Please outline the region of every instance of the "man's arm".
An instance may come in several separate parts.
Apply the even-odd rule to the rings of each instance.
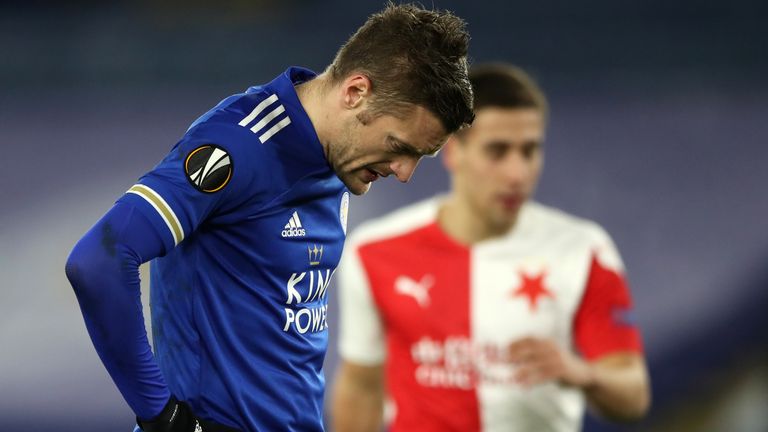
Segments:
[[[154,360],[145,329],[140,294],[139,264],[162,254],[163,243],[149,223],[132,205],[119,202],[80,240],[71,253],[66,264],[66,273],[77,297],[90,337],[99,356],[116,385],[131,408],[140,418],[148,420],[160,415],[171,396],[157,364]]]
[[[369,278],[359,250],[360,244],[358,233],[353,233],[345,247],[340,263],[339,296],[340,323],[339,328],[339,350],[342,360],[335,379],[332,398],[332,423],[336,432],[377,432],[381,430],[383,419],[384,385],[384,364],[387,356],[384,335],[385,330],[379,315],[379,310],[374,300]]]
[[[642,418],[647,412],[650,406],[650,388],[647,369],[643,356],[637,353],[627,352],[611,353],[588,362],[571,353],[561,350],[551,339],[525,338],[511,344],[509,348],[510,359],[517,367],[515,378],[521,385],[531,386],[554,380],[562,384],[579,388],[583,390],[591,408],[599,415],[613,421],[630,421]]]
[[[592,409],[599,415],[610,420],[619,421],[637,420],[645,416],[649,409],[651,401],[650,392],[650,387],[645,359],[640,355],[632,353],[611,354],[591,363],[591,378],[584,387],[586,395]]]
[[[608,234],[596,226],[594,251],[585,290],[573,321],[573,343],[580,356],[576,356],[569,351],[564,351],[561,355],[570,372],[581,371],[573,382],[568,379],[570,373],[566,373],[565,383],[582,387],[591,407],[596,413],[610,420],[621,421],[637,420],[646,414],[650,406],[650,386],[646,364],[644,358],[640,332],[635,321],[631,294],[624,273],[620,256]]]
[[[338,371],[332,397],[332,415],[334,430],[338,432],[377,432],[381,430],[383,418],[384,388],[383,381],[383,369],[381,365],[369,366],[342,361],[341,365]]]

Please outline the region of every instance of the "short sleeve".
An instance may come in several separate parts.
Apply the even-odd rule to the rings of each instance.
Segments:
[[[119,200],[131,203],[146,216],[163,239],[166,252],[176,246],[202,223],[217,211],[248,195],[254,188],[254,172],[248,165],[254,157],[247,152],[248,143],[243,141],[251,137],[243,136],[242,129],[226,125],[213,125],[203,124],[187,133],[155,168],[143,176]]]
[[[339,268],[340,274],[339,293],[340,309],[340,326],[339,347],[340,355],[344,360],[365,365],[377,365],[383,363],[386,357],[386,348],[382,324],[378,310],[372,297],[370,283],[360,258],[358,245],[353,242],[344,250]]]
[[[631,294],[623,270],[623,265],[617,250],[607,234],[600,230],[591,260],[589,274],[582,299],[576,314],[574,324],[574,340],[577,348],[586,359],[593,360],[608,354],[619,352],[642,352],[643,348],[640,334],[635,320]]]

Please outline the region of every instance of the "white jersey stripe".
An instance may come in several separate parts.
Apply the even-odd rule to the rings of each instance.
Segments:
[[[250,129],[253,133],[257,133],[265,126],[276,117],[285,111],[284,105],[279,105],[273,110],[265,116]]]
[[[290,117],[287,117],[282,120],[276,124],[259,137],[262,144],[266,142],[270,138],[282,129],[291,123]]]
[[[255,107],[250,114],[241,120],[238,124],[244,127],[251,122],[267,107],[277,101],[278,98],[276,94],[274,94],[264,100]]]
[[[158,193],[148,186],[140,184],[136,184],[126,192],[135,194],[146,200],[159,214],[169,229],[174,240],[174,245],[177,245],[183,240],[184,236],[183,228],[173,210],[163,198]]]

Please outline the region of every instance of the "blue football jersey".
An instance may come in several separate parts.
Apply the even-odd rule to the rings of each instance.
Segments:
[[[195,122],[164,160],[120,198],[139,208],[164,239],[166,254],[152,262],[150,299],[156,359],[172,393],[189,404],[199,417],[248,431],[322,431],[323,376],[322,367],[328,339],[327,298],[329,283],[341,256],[345,236],[349,192],[330,167],[314,129],[295,92],[294,85],[313,79],[315,74],[305,69],[291,68],[270,83],[227,98]]]

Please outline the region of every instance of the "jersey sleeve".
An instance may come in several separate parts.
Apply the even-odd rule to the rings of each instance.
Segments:
[[[575,316],[574,327],[574,340],[577,348],[586,359],[594,360],[608,354],[620,352],[642,352],[643,348],[640,333],[635,320],[631,295],[624,273],[621,259],[615,246],[607,234],[599,228],[591,260],[589,273],[582,299]]]
[[[127,202],[139,209],[150,221],[163,240],[166,252],[177,245],[207,219],[215,215],[237,207],[237,203],[259,193],[259,185],[264,183],[259,177],[260,169],[254,169],[253,165],[258,158],[258,147],[250,142],[253,138],[236,125],[222,124],[201,124],[190,130],[155,168],[143,176],[118,200]]]
[[[369,280],[360,257],[358,245],[352,242],[344,251],[339,268],[340,272],[339,300],[340,306],[340,325],[339,348],[341,357],[347,361],[364,365],[377,365],[384,362],[386,355],[386,347],[380,315],[372,296]]]
[[[151,351],[145,328],[140,293],[139,265],[159,255],[162,249],[162,241],[144,216],[128,203],[118,202],[84,235],[73,249],[66,263],[66,273],[77,297],[87,329],[98,354],[107,370],[128,404],[140,418],[151,419],[162,411],[170,396],[170,392]]]

